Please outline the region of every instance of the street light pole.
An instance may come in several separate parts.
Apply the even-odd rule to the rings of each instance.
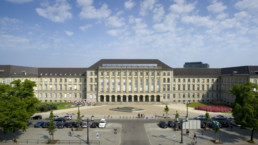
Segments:
[[[187,104],[186,108],[187,106],[187,109],[186,121],[188,121],[188,100],[186,106]]]
[[[182,118],[180,123],[181,129],[181,142],[179,143],[183,144],[183,120]]]
[[[89,118],[87,118],[87,141],[86,141],[88,145],[89,143]]]

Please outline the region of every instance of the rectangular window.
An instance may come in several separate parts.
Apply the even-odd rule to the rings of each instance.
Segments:
[[[57,86],[56,84],[54,89],[57,90]]]
[[[134,91],[137,91],[138,85],[138,79],[136,77],[134,80],[135,85],[134,86]]]
[[[120,88],[121,83],[120,85],[120,79],[118,79],[117,82],[117,92],[118,90],[120,93],[121,89],[120,91],[121,86]]]
[[[154,89],[154,79],[152,79],[151,82],[151,90],[153,93]]]
[[[144,80],[146,81],[145,87],[145,91],[149,91],[149,80],[148,79]]]
[[[129,79],[129,91],[132,91],[132,81],[133,80]]]
[[[143,91],[143,79],[140,79],[140,91]]]
[[[126,89],[126,79],[123,79],[123,90],[125,93]]]
[[[160,81],[158,77],[157,82],[157,91],[160,91]]]
[[[109,91],[109,87],[110,89],[109,84],[109,79],[106,79],[106,91]]]

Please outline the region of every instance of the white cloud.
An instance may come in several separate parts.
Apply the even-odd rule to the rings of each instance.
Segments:
[[[188,13],[194,10],[195,8],[195,3],[186,4],[184,0],[175,0],[176,4],[172,4],[170,7],[170,9],[172,12],[179,13],[179,14]]]
[[[107,33],[112,36],[119,36],[117,35],[121,34],[121,30],[117,29],[111,29],[113,30],[108,30]]]
[[[101,8],[97,9],[93,6],[93,0],[77,0],[78,5],[83,8],[82,9],[82,10],[79,15],[81,17],[79,18],[94,19],[100,19],[109,17],[111,13],[111,11],[108,7],[108,5],[104,3],[105,4],[102,4]]]
[[[6,0],[6,1],[14,3],[20,4],[28,2],[31,2],[33,0]]]
[[[107,23],[112,26],[115,27],[120,27],[124,25],[125,23],[124,24],[124,19],[122,18],[117,17],[119,16],[111,16],[107,19]]]
[[[132,28],[137,35],[147,35],[152,33],[152,31],[148,29],[148,25],[146,23],[142,22],[142,19],[140,18],[134,18],[133,23],[134,21],[134,25],[135,24]]]
[[[242,0],[238,1],[235,5],[235,7],[241,10],[247,10],[253,12],[258,12],[258,1],[256,0]]]
[[[163,6],[159,4],[157,4],[154,9],[153,12],[154,13],[153,17],[153,21],[155,22],[159,22],[163,19],[165,11],[164,10]]]
[[[145,16],[146,15],[146,11],[148,10],[152,10],[154,8],[155,0],[145,0],[141,3],[140,10],[140,14],[141,16]]]
[[[90,24],[88,24],[86,25],[78,27],[83,31],[84,31],[90,28],[91,27],[93,26]]]
[[[19,20],[14,18],[4,17],[0,19],[0,24],[2,25],[6,25],[15,24],[21,21]]]
[[[0,34],[0,45],[1,43],[0,49],[12,49],[16,50],[19,49],[23,49],[28,48],[30,40],[28,38],[24,37],[16,36],[9,34]],[[22,46],[24,47],[21,47]]]
[[[224,13],[220,13],[222,14],[217,15],[216,19],[222,20],[223,19],[227,18],[228,16],[228,14]]]
[[[131,0],[127,1],[124,3],[125,8],[128,9],[132,9],[134,7],[135,3]]]
[[[187,23],[193,24],[199,26],[203,26],[210,27],[214,25],[216,23],[211,20],[210,19],[209,17],[195,16],[185,16],[183,17],[182,18],[182,22]]]
[[[65,35],[72,36],[74,33],[70,31],[69,31],[65,30],[67,31],[63,31],[67,34]]]
[[[41,5],[45,8],[36,8],[36,11],[38,14],[39,15],[50,20],[54,22],[63,22],[68,19],[72,18],[72,13],[68,11],[71,9],[70,5],[65,1],[67,0],[56,0],[54,5],[50,6],[52,5],[47,4],[43,4]]]
[[[209,12],[216,13],[221,13],[228,7],[226,6],[221,2],[218,2],[215,0],[213,0],[212,4],[207,7],[207,9]]]

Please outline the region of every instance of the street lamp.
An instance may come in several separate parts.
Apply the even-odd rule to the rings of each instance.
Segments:
[[[187,110],[186,121],[188,121],[188,103],[189,105],[188,100],[186,106]]]

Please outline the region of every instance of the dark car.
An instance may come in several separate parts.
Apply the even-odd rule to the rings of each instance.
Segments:
[[[38,128],[42,127],[42,126],[44,122],[39,122],[35,124],[34,127],[34,128]]]
[[[206,126],[206,122],[208,123],[207,126],[207,127],[212,128],[212,121],[207,121],[202,120],[201,123],[201,128],[205,128]]]
[[[46,128],[51,124],[49,122],[45,122],[42,124],[42,128]]]
[[[80,125],[80,123],[78,122],[73,122],[73,126],[74,128],[78,128]]]
[[[42,116],[41,115],[38,115],[34,116],[30,119],[34,120],[38,120],[42,119]]]
[[[63,125],[67,128],[72,128],[73,126],[73,122],[67,122]]]
[[[227,121],[219,121],[219,122],[221,125],[221,127],[229,127],[230,125],[231,124]]]
[[[162,121],[160,121],[159,126],[162,128],[167,128],[167,126],[166,122]]]
[[[174,127],[174,125],[175,125],[173,121],[168,121],[168,127]]]
[[[90,126],[90,128],[95,128],[99,126],[99,123],[97,122],[93,122]]]
[[[64,122],[57,122],[56,127],[59,128],[64,128]]]
[[[66,119],[64,118],[58,118],[53,121],[62,122],[66,122]]]

